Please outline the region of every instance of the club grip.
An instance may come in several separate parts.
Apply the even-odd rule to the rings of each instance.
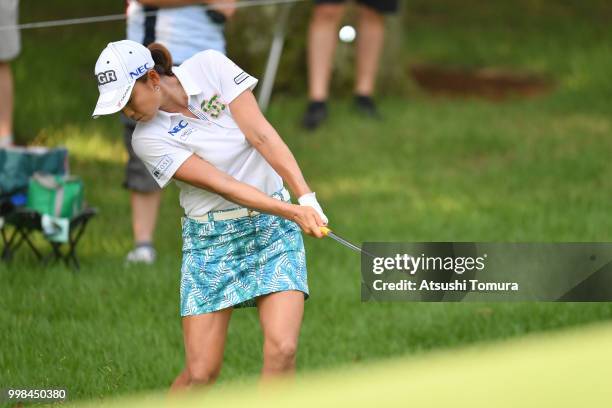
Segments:
[[[331,231],[328,227],[324,226],[322,226],[321,225],[320,230],[323,234],[323,235],[327,236]]]

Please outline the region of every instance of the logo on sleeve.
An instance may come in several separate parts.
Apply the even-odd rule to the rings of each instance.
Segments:
[[[173,159],[168,155],[164,155],[157,163],[154,168],[152,173],[155,178],[160,179],[165,172],[170,166],[173,162]]]
[[[215,95],[209,100],[204,99],[201,105],[201,109],[205,112],[209,114],[214,118],[218,118],[221,114],[226,108],[226,104],[225,104],[219,99],[219,95]]]
[[[117,81],[117,79],[116,74],[114,70],[109,70],[107,71],[101,72],[97,74],[96,75],[98,85],[103,85],[112,82]]]
[[[236,85],[240,85],[243,82],[248,78],[249,78],[249,75],[243,71],[242,72],[235,77],[234,76],[234,81]]]
[[[174,136],[183,129],[187,127],[188,126],[188,122],[181,120],[178,124],[169,130],[168,133],[172,136]]]

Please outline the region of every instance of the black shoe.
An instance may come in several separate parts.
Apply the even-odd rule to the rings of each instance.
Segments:
[[[357,110],[366,117],[371,118],[378,119],[382,119],[377,109],[373,99],[369,96],[359,95],[355,95],[354,99],[354,103]]]
[[[326,119],[328,114],[327,109],[327,105],[325,101],[311,101],[308,106],[303,118],[302,122],[302,126],[308,130],[314,130]]]

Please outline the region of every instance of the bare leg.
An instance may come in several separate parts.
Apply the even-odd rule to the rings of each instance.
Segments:
[[[371,96],[374,90],[380,55],[384,44],[384,16],[372,9],[366,6],[359,6],[359,22],[357,48],[357,66],[355,90],[355,95]]]
[[[0,62],[0,142],[0,146],[7,146],[12,144],[12,140],[7,139],[13,135],[13,79],[10,64],[5,62]]]
[[[183,317],[183,327],[186,361],[186,367],[172,384],[170,392],[174,393],[195,386],[211,385],[216,381],[221,369],[227,331],[232,311],[232,307],[218,311],[199,315]]]
[[[260,297],[257,302],[260,321],[264,336],[264,345],[263,349],[264,359],[262,371],[262,380],[266,380],[274,377],[292,375],[295,371],[296,356],[299,334],[301,326],[304,308],[304,296],[302,292],[296,291],[283,291]]]
[[[309,97],[311,101],[323,101],[327,99],[332,67],[333,58],[337,43],[338,26],[343,16],[345,10],[345,6],[341,4],[323,4],[315,6],[309,29],[308,38],[308,56],[309,78]]]
[[[132,191],[131,194],[132,220],[132,225],[134,237],[136,243],[151,243],[152,241],[158,215],[159,208],[161,201],[161,190],[160,190],[149,193],[143,193]]]

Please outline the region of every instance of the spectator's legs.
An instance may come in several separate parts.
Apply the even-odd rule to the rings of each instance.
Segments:
[[[136,123],[122,116],[124,127],[124,141],[128,154],[124,185],[130,193],[130,202],[132,213],[132,229],[135,247],[127,255],[125,260],[129,263],[139,263],[152,264],[156,258],[156,252],[153,246],[153,238],[161,200],[162,191],[153,177],[149,173],[145,165],[137,156],[132,147],[132,136]]]
[[[361,5],[359,8],[359,21],[357,47],[357,61],[355,91],[355,105],[364,117],[378,118],[380,117],[377,111],[372,95],[374,91],[380,56],[384,41],[384,16],[380,13],[367,6]]]
[[[326,103],[331,75],[334,52],[337,44],[337,36],[338,26],[343,16],[345,9],[344,4],[321,4],[315,6],[310,24],[308,36],[308,61],[309,83],[309,103],[303,118],[303,125],[306,129],[315,130],[327,117],[327,107]]]
[[[13,113],[13,79],[9,62],[0,62],[0,143],[0,147],[12,145],[12,135],[13,129],[12,125]]]
[[[359,22],[357,42],[357,66],[355,90],[355,95],[370,96],[373,94],[379,64],[379,60],[384,41],[384,16],[380,13],[367,6],[359,5]]]
[[[131,191],[132,223],[134,238],[136,245],[146,243],[150,244],[152,243],[161,200],[162,189],[153,192],[145,193]]]
[[[338,27],[346,7],[342,4],[322,4],[315,6],[309,29],[308,38],[308,57],[309,79],[309,97],[311,101],[325,101],[328,96],[328,88],[331,75],[333,58],[338,38]]]

